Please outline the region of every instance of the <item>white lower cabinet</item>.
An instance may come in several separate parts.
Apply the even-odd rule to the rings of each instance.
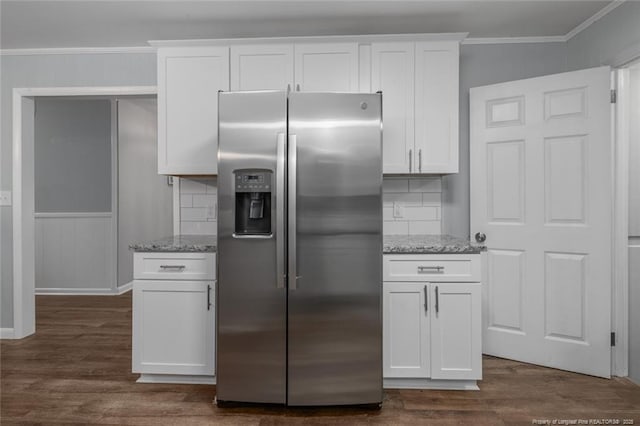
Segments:
[[[136,279],[133,283],[133,297],[132,372],[141,374],[139,382],[188,383],[215,383],[215,283],[212,272],[213,267],[207,266],[206,276],[210,279],[198,280],[182,280],[174,278],[166,280],[150,279]],[[173,261],[180,258],[181,253],[154,253],[155,256],[164,256]],[[208,261],[215,265],[215,256],[207,252]],[[135,253],[140,257],[150,255],[147,253]],[[187,261],[194,254],[184,254]],[[158,265],[159,272],[163,265]]]
[[[481,282],[445,282],[419,281],[419,275],[406,281],[390,281],[394,276],[387,273],[383,285],[383,375],[386,388],[420,388],[477,389],[476,380],[482,379],[481,316]],[[455,254],[451,260],[447,256],[385,255],[385,264],[405,260],[413,262],[422,258],[427,262],[468,259],[479,262],[479,255],[465,256]],[[419,269],[429,275],[433,269]],[[439,270],[444,271],[442,279],[447,280],[445,268]],[[421,265],[416,268],[427,268]]]

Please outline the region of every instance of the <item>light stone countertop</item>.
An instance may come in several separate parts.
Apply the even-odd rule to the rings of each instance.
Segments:
[[[383,254],[477,254],[487,249],[486,246],[472,242],[468,240],[444,234],[445,235],[384,235]]]
[[[128,247],[135,252],[216,252],[217,248],[217,235],[176,235],[152,241],[133,244]]]

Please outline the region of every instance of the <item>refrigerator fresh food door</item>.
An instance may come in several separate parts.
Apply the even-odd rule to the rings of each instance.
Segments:
[[[285,245],[284,208],[286,121],[287,98],[285,92],[221,92],[219,96],[218,205],[218,275],[216,304],[217,346],[217,401],[270,403],[286,404],[286,324]]]
[[[376,404],[382,401],[382,331],[381,308],[382,270],[382,223],[381,94],[319,94],[294,92],[289,97],[289,167],[288,336],[288,405],[325,405]]]

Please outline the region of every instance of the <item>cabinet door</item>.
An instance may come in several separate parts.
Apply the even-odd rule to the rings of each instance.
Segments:
[[[295,79],[296,89],[309,92],[359,92],[358,43],[337,43],[329,44],[319,43],[317,44],[295,44]]]
[[[214,319],[214,299],[215,291],[213,281],[163,281],[140,280],[134,281],[133,306],[133,373],[201,375],[214,375],[215,356],[214,345]]]
[[[372,91],[383,91],[384,130],[383,147],[383,173],[408,173],[412,170],[409,161],[413,153],[414,143],[414,43],[373,43],[371,53]]]
[[[286,90],[289,85],[292,90],[294,85],[293,45],[256,45],[232,46],[230,52],[231,64],[231,90]]]
[[[415,105],[415,139],[414,172],[423,173],[458,173],[458,132],[459,78],[459,47],[458,42],[417,42],[415,49],[416,94]]]
[[[473,380],[482,378],[481,339],[481,299],[480,283],[431,283],[430,307],[431,313],[431,378],[438,379]]]
[[[229,90],[229,59],[227,47],[189,47],[187,48],[163,48],[158,50],[158,170],[159,174],[184,175],[217,174],[217,100],[218,90]]]
[[[388,378],[428,378],[430,374],[429,333],[429,313],[425,302],[428,291],[428,284],[420,283],[412,283],[394,282],[392,283],[383,283],[383,377]]]

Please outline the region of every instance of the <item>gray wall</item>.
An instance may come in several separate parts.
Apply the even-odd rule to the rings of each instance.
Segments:
[[[640,54],[640,1],[627,1],[577,35],[567,42],[567,65],[569,70],[588,68],[604,65],[619,66],[623,60],[629,60]]]
[[[36,100],[34,152],[35,162],[35,212],[111,212],[111,102],[107,100],[72,100],[56,98],[41,98]]]
[[[118,265],[118,287],[133,281],[133,257],[128,245],[136,242],[153,240],[172,235],[173,231],[172,187],[168,185],[166,177],[157,174],[157,104],[155,98],[119,98],[118,103]]]
[[[105,86],[156,85],[156,54],[87,54],[85,55],[52,55],[0,56],[0,108],[1,114],[0,129],[0,190],[11,190],[12,162],[12,89],[23,87]],[[0,328],[13,328],[12,255],[12,228],[11,207],[0,207],[0,229],[2,233],[0,239]]]
[[[459,132],[460,136],[459,157],[460,165],[458,174],[443,177],[442,210],[443,232],[465,238],[476,232],[469,229],[469,124],[469,88],[562,72],[566,70],[566,43],[533,43],[531,44],[462,45],[460,53],[460,119]]]

